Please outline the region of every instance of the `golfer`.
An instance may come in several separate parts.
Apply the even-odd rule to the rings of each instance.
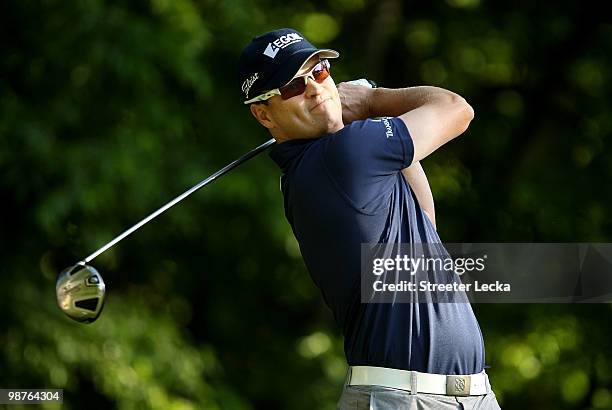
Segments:
[[[424,172],[419,161],[465,131],[474,115],[471,106],[459,95],[437,87],[415,87],[399,89],[372,88],[348,84],[336,86],[330,74],[331,60],[340,56],[336,51],[316,48],[300,33],[292,29],[279,29],[254,38],[240,56],[238,74],[243,101],[256,119],[277,141],[269,154],[282,170],[281,186],[284,198],[285,213],[300,247],[306,266],[343,332],[345,353],[349,367],[343,393],[337,406],[341,409],[499,409],[485,372],[485,350],[480,328],[469,303],[361,303],[361,244],[441,243],[436,231],[433,198]]]

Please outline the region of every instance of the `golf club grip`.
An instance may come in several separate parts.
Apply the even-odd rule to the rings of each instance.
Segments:
[[[119,242],[126,237],[173,206],[221,176],[267,149],[276,142],[273,138],[255,148],[211,175],[163,206],[158,209],[124,232],[90,255],[78,264],[90,263],[95,258],[102,253]]]
[[[377,88],[377,84],[373,81],[368,79],[362,78],[354,80],[348,81],[347,80],[346,84],[350,84],[364,86],[370,88]]]

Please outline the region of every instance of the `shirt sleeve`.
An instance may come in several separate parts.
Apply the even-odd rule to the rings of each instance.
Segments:
[[[414,152],[413,141],[406,126],[400,118],[381,118],[354,122],[345,127],[340,131],[328,137],[323,155],[325,168],[340,190],[359,207],[363,208],[377,196],[383,194],[396,180],[398,173],[412,163]]]

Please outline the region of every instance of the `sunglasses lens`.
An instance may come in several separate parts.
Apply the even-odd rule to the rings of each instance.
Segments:
[[[300,77],[293,80],[286,85],[280,88],[281,96],[282,99],[285,100],[301,94],[305,91],[306,85],[304,79]]]
[[[324,80],[328,78],[330,74],[329,67],[326,60],[322,61],[313,69],[312,74],[314,78],[318,83],[322,83]]]
[[[286,85],[280,88],[281,98],[285,100],[304,93],[306,88],[306,82],[303,75],[293,80]],[[317,83],[321,83],[327,79],[330,75],[330,66],[328,60],[321,60],[316,66],[315,65],[310,73]]]

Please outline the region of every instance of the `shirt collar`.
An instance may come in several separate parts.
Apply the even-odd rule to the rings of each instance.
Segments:
[[[316,139],[296,139],[283,142],[283,143],[272,145],[269,155],[277,164],[285,174],[293,165],[297,159],[301,158],[304,152]]]

